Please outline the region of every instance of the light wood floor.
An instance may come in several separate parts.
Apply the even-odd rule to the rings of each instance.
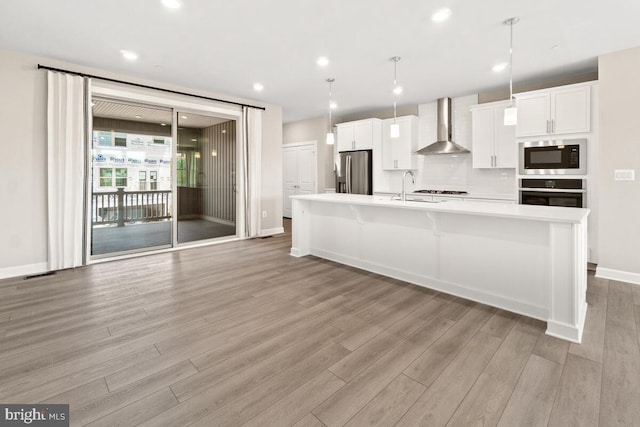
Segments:
[[[299,259],[289,256],[290,234],[226,244],[102,264],[28,280],[0,281],[0,403],[70,403],[72,425],[221,426],[311,426],[412,425],[595,426],[640,425],[640,286],[589,277],[589,310],[583,345],[575,345],[543,335],[544,323],[312,257]]]

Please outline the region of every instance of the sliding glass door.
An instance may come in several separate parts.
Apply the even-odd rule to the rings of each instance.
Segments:
[[[177,137],[176,170],[177,221],[177,240],[178,244],[236,235],[236,121],[227,119],[188,112],[176,112],[178,126]]]
[[[90,209],[91,227],[91,255],[119,254],[142,250],[170,247],[172,242],[172,131],[172,113],[170,109],[154,108],[148,106],[103,99],[94,99],[92,103],[92,119],[93,125],[91,146],[90,185],[91,205]]]
[[[92,133],[89,180],[90,254],[92,258],[102,258],[164,248],[236,235],[236,163],[236,120],[185,110],[178,110],[103,98],[94,98],[92,104]]]

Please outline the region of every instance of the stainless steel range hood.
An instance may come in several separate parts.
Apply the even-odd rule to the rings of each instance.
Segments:
[[[469,153],[470,151],[464,147],[459,145],[452,141],[451,112],[451,98],[442,98],[437,100],[437,141],[427,146],[420,149],[415,153],[422,155],[449,154]]]

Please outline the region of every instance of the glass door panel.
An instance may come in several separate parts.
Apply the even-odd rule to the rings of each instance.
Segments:
[[[172,243],[172,115],[171,110],[105,99],[93,99],[93,135],[91,147],[90,186],[91,190],[91,256],[115,255],[137,251],[170,247]]]
[[[176,174],[177,188],[177,242],[184,243],[236,235],[236,121],[228,119],[178,111],[177,116],[178,127],[177,132]]]

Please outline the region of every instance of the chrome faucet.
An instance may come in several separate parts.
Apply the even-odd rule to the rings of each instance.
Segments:
[[[415,185],[415,177],[412,171],[411,170],[407,170],[403,173],[402,182],[402,186],[401,199],[402,201],[406,201],[406,196],[405,183],[407,174],[411,175],[413,185],[414,183]]]

